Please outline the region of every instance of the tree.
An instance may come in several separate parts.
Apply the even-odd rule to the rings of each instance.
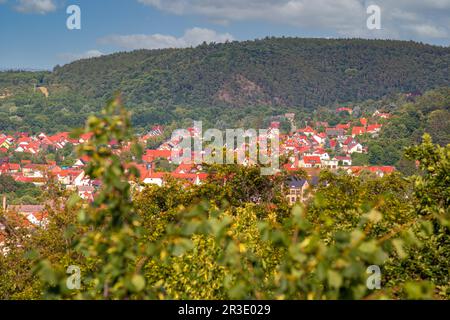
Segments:
[[[369,156],[366,154],[358,153],[354,153],[351,155],[352,161],[352,165],[357,166],[364,166],[369,164]]]
[[[199,186],[172,180],[161,187],[150,186],[132,191],[129,181],[137,176],[136,170],[128,168],[106,145],[114,138],[123,146],[132,137],[126,112],[120,106],[120,99],[108,104],[101,116],[89,118],[86,130],[95,133],[90,142],[80,147],[80,152],[91,157],[92,161],[86,169],[89,176],[102,181],[102,186],[93,203],[88,205],[73,195],[64,209],[50,214],[50,223],[47,229],[36,229],[30,236],[29,231],[15,227],[0,213],[0,220],[11,234],[7,244],[12,250],[7,256],[0,255],[0,296],[8,298],[22,298],[175,299],[309,299],[448,298],[449,236],[449,190],[448,186],[449,148],[433,145],[429,137],[425,135],[423,144],[409,149],[406,157],[420,163],[421,175],[406,179],[396,173],[380,178],[370,174],[355,177],[342,172],[322,172],[313,197],[303,204],[291,208],[286,205],[282,191],[276,188],[285,179],[283,175],[269,177],[260,175],[257,167],[225,166],[212,166],[210,180]],[[69,291],[66,286],[65,266],[72,264],[80,266],[83,276],[83,288],[77,291]],[[383,266],[382,290],[374,292],[367,287],[367,267],[372,265]],[[30,259],[36,262],[33,274]]]
[[[445,146],[450,143],[450,111],[443,109],[441,110],[436,110],[429,114],[426,124],[425,131],[430,134],[434,141],[441,146]]]

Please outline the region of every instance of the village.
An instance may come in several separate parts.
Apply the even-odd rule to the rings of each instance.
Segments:
[[[301,169],[307,173],[308,179],[292,178],[286,182],[286,198],[290,204],[305,200],[308,188],[316,183],[321,170],[326,169],[333,171],[343,170],[350,174],[356,175],[366,171],[381,177],[396,170],[391,166],[353,166],[352,155],[366,153],[368,148],[358,139],[363,135],[377,136],[382,128],[381,119],[389,119],[392,115],[376,111],[370,118],[358,118],[358,126],[347,123],[330,126],[325,122],[317,122],[298,129],[293,125],[289,134],[279,134],[279,146],[280,158],[286,159],[281,163],[281,170],[293,173]],[[89,161],[88,157],[75,158],[68,164],[64,156],[45,158],[37,163],[33,162],[41,153],[56,152],[72,148],[90,140],[91,134],[83,134],[78,138],[72,138],[68,131],[50,135],[43,133],[32,135],[28,133],[0,134],[0,175],[9,176],[19,183],[27,183],[43,188],[51,181],[55,182],[63,189],[78,193],[79,197],[88,201],[93,201],[96,191],[101,185],[100,181],[92,180],[86,175],[83,169]],[[146,149],[141,160],[134,159],[129,165],[134,165],[140,172],[139,181],[132,181],[137,186],[152,185],[162,186],[169,179],[175,179],[187,184],[200,185],[208,179],[208,174],[201,164],[184,161],[178,164],[173,163],[172,156],[179,147],[180,140],[172,138],[165,141],[156,149]],[[2,194],[2,211],[15,213],[24,218],[25,224],[32,226],[45,225],[46,219],[45,209],[47,204],[9,204],[9,200]],[[163,136],[164,130],[163,126],[155,126],[146,134],[138,137],[138,142],[145,146],[149,140]],[[110,147],[119,155],[130,151],[130,145],[118,146],[116,141],[110,141]],[[271,121],[269,131],[279,132],[280,121]],[[282,116],[294,123],[295,114],[290,113]],[[193,136],[201,134],[194,128],[187,129]],[[339,108],[336,112],[352,112],[351,108]],[[233,150],[237,152],[239,148],[245,149],[248,145],[244,143]],[[247,161],[247,165],[253,164]]]

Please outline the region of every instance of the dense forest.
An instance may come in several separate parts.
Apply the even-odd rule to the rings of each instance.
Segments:
[[[329,104],[335,102],[358,101],[370,98],[375,99],[394,92],[420,91],[450,83],[449,73],[450,49],[408,42],[392,41],[300,39],[296,38],[271,38],[263,40],[204,45],[196,48],[148,51],[138,51],[79,61],[62,67],[57,67],[47,82],[58,85],[63,84],[74,90],[84,92],[87,96],[105,98],[120,88],[132,104],[163,102],[174,104],[201,105],[222,104],[231,105],[280,105],[306,107]]]
[[[267,38],[262,40],[203,45],[195,48],[133,51],[77,61],[64,66],[56,66],[52,72],[0,72],[0,115],[1,119],[0,130],[63,131],[83,124],[88,115],[99,111],[104,101],[120,89],[127,107],[132,111],[133,123],[137,130],[143,130],[154,124],[174,125],[187,124],[193,119],[204,120],[205,126],[224,127],[249,126],[270,116],[290,111],[300,114],[309,113],[321,106],[334,106],[338,104],[371,100],[381,100],[399,93],[420,92],[450,85],[449,65],[450,48],[403,41],[344,39],[338,40],[287,38]],[[49,94],[47,99],[38,88],[45,88]]]

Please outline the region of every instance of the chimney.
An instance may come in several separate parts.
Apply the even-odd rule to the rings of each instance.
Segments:
[[[6,200],[6,196],[3,196],[2,207],[4,212],[5,211],[6,213],[7,205]]]

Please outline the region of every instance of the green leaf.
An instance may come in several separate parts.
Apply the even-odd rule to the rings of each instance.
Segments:
[[[328,270],[327,274],[328,278],[328,282],[329,286],[333,288],[338,289],[342,286],[343,280],[342,276],[337,272],[333,270]]]
[[[400,239],[394,239],[392,242],[393,245],[397,253],[401,260],[407,257],[407,254],[404,249],[404,242]]]
[[[134,287],[137,293],[141,291],[145,288],[146,282],[143,276],[141,275],[133,275],[131,281],[131,282]]]

